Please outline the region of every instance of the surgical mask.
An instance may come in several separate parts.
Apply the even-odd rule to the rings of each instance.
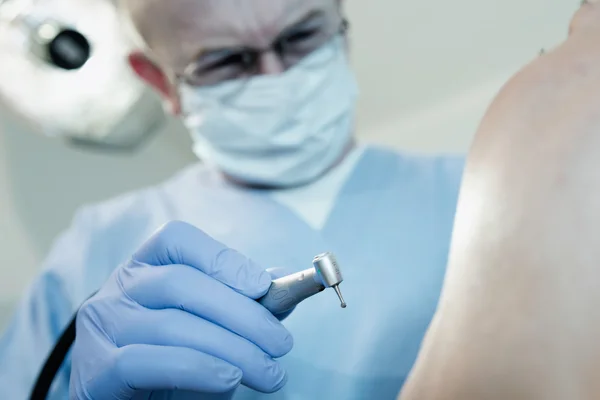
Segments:
[[[306,57],[298,64],[280,75],[258,76],[243,82],[235,96],[226,97],[240,86],[240,82],[227,82],[208,88],[197,88],[184,85],[180,87],[183,114],[194,143],[194,151],[201,160],[213,165],[235,179],[249,184],[282,187],[306,184],[320,177],[340,159],[350,142],[354,123],[354,113],[357,94],[357,84],[348,64],[344,39],[338,37]]]

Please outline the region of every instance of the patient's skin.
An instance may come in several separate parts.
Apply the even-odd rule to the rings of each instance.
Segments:
[[[600,394],[600,5],[585,4],[575,16],[568,40],[555,50],[538,58],[509,81],[490,107],[479,129],[469,155],[460,197],[447,275],[438,310],[427,335],[415,367],[399,399],[404,400],[598,400]]]

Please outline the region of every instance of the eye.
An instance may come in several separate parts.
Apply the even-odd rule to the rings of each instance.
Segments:
[[[281,45],[283,51],[287,51],[291,55],[303,56],[312,51],[321,44],[323,37],[321,29],[311,28],[309,29],[305,29],[297,30],[290,34],[282,41]]]
[[[236,79],[248,72],[248,69],[253,66],[255,56],[251,51],[237,50],[235,51],[221,51],[217,53],[205,55],[186,72],[188,79],[196,85],[209,85],[232,79]]]
[[[286,37],[285,41],[289,44],[294,44],[312,39],[313,38],[318,34],[318,30],[316,29],[306,29],[304,30],[297,31],[293,33],[292,33]]]
[[[251,58],[249,54],[245,52],[239,52],[235,53],[231,53],[221,57],[210,60],[204,60],[199,63],[198,68],[198,72],[202,72],[207,73],[216,71],[225,68],[244,68],[251,61],[250,58]]]

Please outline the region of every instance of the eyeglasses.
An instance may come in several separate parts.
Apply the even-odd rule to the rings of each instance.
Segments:
[[[223,82],[238,80],[243,82],[248,78],[260,74],[261,60],[264,53],[272,52],[276,54],[283,68],[287,70],[293,66],[338,35],[346,35],[349,27],[348,21],[342,18],[341,22],[324,26],[305,26],[285,33],[278,38],[267,48],[259,49],[242,47],[238,48],[220,50],[210,53],[188,66],[180,78],[190,86],[204,87],[212,86]]]

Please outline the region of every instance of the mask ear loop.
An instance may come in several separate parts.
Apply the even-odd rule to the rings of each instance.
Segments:
[[[184,120],[187,127],[197,127],[201,125],[204,119],[202,113],[201,107],[196,105],[194,100],[192,100],[190,105],[189,97],[194,96],[199,96],[198,92],[190,93],[186,96],[182,94],[182,90],[193,92],[194,88],[189,86],[185,83],[180,80],[178,84],[176,84],[177,95],[180,100],[180,117]],[[189,100],[183,100],[184,98]]]

